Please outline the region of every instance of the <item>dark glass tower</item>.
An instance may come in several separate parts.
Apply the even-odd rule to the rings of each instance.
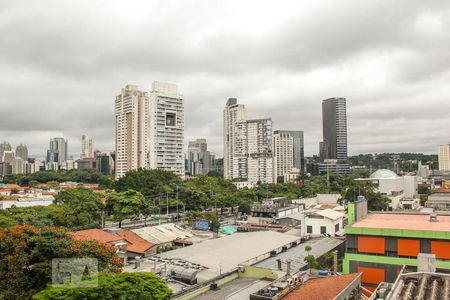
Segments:
[[[348,154],[347,149],[347,129],[346,106],[346,98],[330,98],[322,101],[323,141],[321,145],[321,159],[335,159],[339,162],[346,162]]]

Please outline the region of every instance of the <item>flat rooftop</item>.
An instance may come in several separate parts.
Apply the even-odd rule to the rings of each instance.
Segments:
[[[329,237],[324,238],[314,238],[302,243],[295,247],[290,248],[285,252],[280,253],[276,256],[268,258],[255,264],[254,266],[264,268],[268,268],[275,271],[278,271],[278,265],[277,260],[280,259],[284,261],[291,260],[291,269],[294,273],[299,270],[308,264],[303,259],[309,254],[305,250],[305,246],[311,246],[312,248],[310,254],[315,256],[316,258],[321,256],[328,252],[330,252],[341,244],[346,241]],[[286,265],[282,263],[282,269],[280,273],[283,275],[286,273]]]
[[[201,243],[167,252],[160,254],[160,257],[168,259],[181,259],[189,262],[198,264],[212,270],[219,271],[223,273],[230,271],[249,260],[254,259],[253,263],[263,259],[263,255],[283,246],[299,240],[301,238],[272,231],[258,231],[260,232],[239,233],[212,240],[208,240]]]
[[[436,231],[442,231],[446,232],[450,231],[450,216],[446,215],[437,215],[437,221],[430,221],[430,214],[418,214],[374,213],[368,215],[366,218],[355,223],[349,226],[356,228],[373,228],[390,229],[413,230]]]

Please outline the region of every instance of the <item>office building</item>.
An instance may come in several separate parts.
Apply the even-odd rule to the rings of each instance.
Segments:
[[[98,163],[97,159],[93,158],[84,158],[76,161],[77,165],[77,169],[82,170],[86,170],[93,169],[97,170],[98,168]]]
[[[136,85],[127,85],[116,98],[115,103],[115,142],[116,164],[115,175],[117,179],[124,176],[127,171],[147,167],[147,156],[148,150],[147,145],[148,137],[147,122],[149,97],[148,92],[140,91]]]
[[[81,152],[80,157],[81,159],[86,158],[93,158],[93,146],[92,137],[86,135],[82,135],[81,148]]]
[[[68,141],[61,137],[58,137],[51,139],[49,143],[49,148],[47,151],[47,160],[46,158],[47,163],[56,163],[60,165],[64,164],[68,158]]]
[[[233,179],[233,175],[234,171],[233,166],[234,165],[233,161],[235,145],[235,123],[240,120],[245,120],[247,116],[245,106],[242,104],[238,104],[236,98],[229,98],[224,109],[223,114],[223,141],[224,149],[223,168],[224,178],[229,180]]]
[[[441,145],[439,146],[438,155],[439,170],[442,171],[450,171],[450,144],[446,144],[448,145]]]
[[[102,153],[98,155],[97,154],[98,168],[98,169],[102,174],[107,175],[111,175],[113,170],[113,166],[114,164],[112,156],[111,157],[110,153]]]
[[[149,161],[149,167],[153,169],[159,169],[173,172],[179,176],[184,178],[185,172],[184,156],[183,152],[184,144],[184,124],[185,120],[184,115],[184,97],[179,93],[177,85],[163,82],[153,82],[152,89],[149,95],[149,117],[148,121],[149,149],[148,157]]]
[[[26,145],[21,144],[16,147],[16,152],[15,156],[18,157],[22,158],[25,161],[29,160],[28,159],[28,150]]]
[[[345,174],[350,172],[350,167],[348,163],[347,136],[346,98],[330,98],[322,101],[322,107],[323,135],[323,141],[319,143],[319,154],[321,162],[316,162],[311,165],[311,170],[312,175],[320,175],[327,172],[330,173],[334,173]]]
[[[213,170],[214,155],[211,154],[207,149],[207,144],[206,139],[196,139],[198,140],[188,142],[188,147],[186,155],[186,173],[193,176],[201,174],[205,175],[209,173],[208,172]]]
[[[346,98],[330,98],[322,101],[322,107],[323,135],[323,142],[322,146],[324,150],[325,159],[335,159],[339,162],[347,162],[347,127],[346,104]]]
[[[355,218],[355,206],[349,206],[349,226],[345,227],[346,239],[346,251],[342,269],[345,274],[357,272],[363,272],[362,284],[370,290],[374,290],[380,282],[394,282],[404,265],[417,266],[419,253],[435,255],[437,268],[450,268],[450,216],[435,214],[375,212],[366,216],[362,213],[361,218]]]
[[[11,151],[12,149],[10,143],[6,141],[4,141],[4,142],[0,144],[0,162],[2,161],[4,152],[7,151]]]
[[[286,181],[286,179],[298,177],[304,170],[304,150],[303,131],[278,130],[273,132],[273,152],[274,182],[281,182]]]

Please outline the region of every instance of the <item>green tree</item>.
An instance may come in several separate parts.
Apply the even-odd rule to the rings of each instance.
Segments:
[[[49,187],[47,188],[54,189],[59,189],[59,182],[57,181],[50,181],[45,184]]]
[[[251,206],[248,202],[244,202],[239,205],[238,210],[239,212],[244,213],[248,215],[251,213]]]
[[[40,183],[36,180],[30,180],[28,184],[29,187],[37,187],[39,184]]]
[[[177,185],[181,186],[183,184],[180,178],[172,172],[156,169],[138,169],[129,171],[125,175],[115,182],[115,189],[119,192],[124,192],[128,190],[134,190],[140,192],[146,197],[152,197],[160,195],[165,195],[167,192],[174,193]]]
[[[318,269],[319,267],[319,265],[317,261],[314,257],[313,255],[307,255],[304,259],[305,262],[309,263],[310,267],[313,269]]]
[[[60,191],[55,197],[55,204],[63,206],[65,211],[64,216],[66,219],[66,225],[74,230],[78,230],[92,228],[100,228],[102,224],[101,223],[104,206],[101,200],[102,196],[94,192],[90,189],[79,187]]]
[[[111,192],[107,194],[106,212],[113,215],[114,220],[119,222],[119,228],[121,228],[122,221],[141,214],[149,214],[151,205],[149,201],[147,201],[141,193],[134,190],[130,190],[123,192]]]
[[[100,271],[106,271],[119,272],[122,265],[121,261],[116,255],[116,251],[112,246],[97,242],[93,240],[81,241],[76,240],[70,235],[60,228],[43,226],[40,229],[33,226],[23,226],[17,225],[0,231],[0,286],[2,287],[0,291],[0,299],[30,299],[33,294],[44,288],[51,280],[51,267],[53,258],[92,257],[98,260]]]
[[[305,250],[308,254],[308,257],[310,255],[310,251],[312,251],[312,247],[310,245],[306,245],[308,246],[305,246],[304,250],[305,248]]]
[[[107,299],[143,299],[166,300],[170,299],[172,292],[164,281],[160,278],[152,273],[146,272],[126,273],[114,274],[116,273],[99,272],[98,287],[80,288],[61,288],[49,286],[44,290],[33,296],[33,300],[55,300],[70,299],[75,300],[94,299],[98,300]]]

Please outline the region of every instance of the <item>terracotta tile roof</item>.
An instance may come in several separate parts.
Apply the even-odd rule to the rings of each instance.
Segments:
[[[88,229],[90,230],[85,230],[73,232],[69,233],[72,235],[78,240],[86,240],[91,239],[96,240],[100,242],[107,243],[109,243],[122,240],[123,238],[119,236],[105,232],[105,231],[98,229]]]
[[[20,186],[16,184],[6,184],[6,188],[11,189],[16,189],[20,191],[21,190],[25,190],[25,188]]]
[[[131,244],[126,246],[125,250],[128,251],[140,254],[144,254],[146,250],[150,249],[152,247],[156,245],[154,244],[149,242],[139,236],[133,232],[131,231],[121,231],[123,232],[119,232],[116,234]]]
[[[351,274],[321,278],[311,279],[306,282],[295,289],[284,297],[283,300],[309,300],[313,299],[320,300],[332,300],[355,280],[362,273],[353,273]]]

